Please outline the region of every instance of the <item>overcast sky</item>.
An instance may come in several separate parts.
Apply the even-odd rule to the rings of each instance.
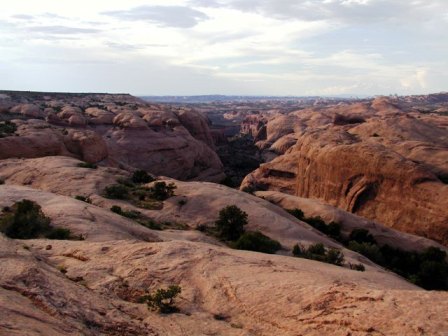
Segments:
[[[15,0],[0,2],[0,89],[52,91],[101,92],[127,92],[138,95],[186,95],[211,94],[268,95],[410,94],[448,91],[448,0],[106,0]]]

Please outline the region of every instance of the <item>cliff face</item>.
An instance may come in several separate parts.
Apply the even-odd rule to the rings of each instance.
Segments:
[[[180,179],[195,179],[219,182],[224,177],[222,164],[214,150],[213,140],[205,117],[193,110],[173,108],[162,105],[151,105],[130,96],[116,95],[84,95],[80,97],[59,94],[55,97],[38,95],[32,97],[18,96],[3,100],[5,108],[1,111],[0,120],[11,120],[17,127],[15,134],[0,138],[0,159],[15,158],[35,158],[56,155],[71,156],[92,163],[102,163],[109,166],[133,169],[144,169],[154,174],[168,176]]]
[[[303,197],[320,199],[330,204],[367,218],[374,219],[396,229],[431,238],[448,245],[448,213],[446,209],[446,201],[448,197],[448,186],[441,181],[448,171],[448,132],[432,120],[426,121],[425,116],[415,113],[406,114],[402,111],[384,102],[375,101],[372,105],[339,107],[318,111],[295,112],[298,122],[304,127],[302,131],[293,133],[297,136],[297,142],[283,154],[247,176],[242,186],[251,186],[260,189],[280,191]],[[333,122],[321,123],[326,120],[333,115]],[[309,120],[321,121],[310,125]]]

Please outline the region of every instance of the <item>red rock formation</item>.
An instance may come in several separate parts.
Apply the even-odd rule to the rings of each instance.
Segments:
[[[251,185],[263,189],[276,190],[303,197],[320,199],[330,204],[365,217],[376,220],[396,229],[431,238],[448,245],[448,213],[445,202],[448,198],[448,185],[442,183],[437,177],[448,172],[448,135],[446,130],[407,115],[383,100],[364,107],[364,114],[358,105],[355,113],[349,107],[344,110],[330,108],[324,111],[298,112],[294,114],[306,127],[302,134],[297,133],[297,144],[272,161],[263,165],[257,170],[246,177],[242,187]],[[328,122],[325,126],[314,127],[309,124],[309,116],[313,114],[321,120],[341,112],[345,115],[337,125]],[[355,122],[353,116],[361,112],[363,119]]]

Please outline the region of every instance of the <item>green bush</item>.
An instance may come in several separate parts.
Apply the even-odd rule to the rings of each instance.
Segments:
[[[143,170],[138,170],[134,172],[131,179],[132,179],[132,182],[138,184],[149,183],[155,180],[154,179],[154,178],[145,171]]]
[[[132,219],[136,219],[140,218],[141,214],[140,212],[132,210],[128,211],[123,211],[121,207],[116,205],[113,205],[110,209],[111,211],[124,217],[126,217]]]
[[[171,183],[167,185],[165,182],[155,182],[153,186],[149,188],[150,196],[154,199],[155,199],[159,201],[163,201],[174,195],[174,190],[177,188],[174,183]]]
[[[93,169],[97,169],[97,165],[93,163],[83,162],[77,164],[77,167],[84,168]]]
[[[0,138],[8,136],[14,134],[17,130],[17,125],[10,121],[3,121],[1,122],[0,123]]]
[[[155,293],[148,295],[142,296],[139,301],[141,303],[146,303],[149,309],[157,311],[164,314],[174,313],[180,310],[174,305],[174,300],[181,292],[181,287],[177,285],[172,285],[165,289],[158,289]]]
[[[352,264],[350,263],[349,265],[350,269],[363,272],[365,271],[365,267],[364,265],[360,263],[361,264]]]
[[[71,239],[71,232],[69,229],[59,228],[53,228],[46,236],[46,238],[56,240],[66,240]]]
[[[303,220],[305,216],[304,217],[304,213],[301,209],[297,208],[294,208],[296,209],[287,209],[288,212],[295,217],[300,220]]]
[[[246,232],[241,235],[238,240],[234,243],[232,247],[241,250],[247,250],[266,253],[273,254],[281,249],[281,244],[277,241],[272,239],[258,231],[254,232]]]
[[[303,219],[303,221],[304,221],[316,229],[326,234],[327,226],[325,222],[321,217],[317,216],[318,217],[308,217]]]
[[[340,266],[342,266],[344,261],[344,257],[343,253],[339,250],[338,249],[330,248],[326,253],[325,257],[325,261],[328,263]]]
[[[340,241],[342,240],[341,231],[341,224],[336,222],[330,222],[327,226],[326,230],[327,232],[326,234],[331,238],[335,240]]]
[[[122,208],[120,206],[114,205],[109,209],[113,212],[120,215],[122,214]]]
[[[349,241],[355,241],[359,243],[365,243],[376,244],[376,240],[374,238],[369,232],[368,230],[362,228],[353,229],[349,236]]]
[[[317,244],[310,245],[307,250],[308,253],[316,255],[324,256],[326,251],[324,245],[321,243],[315,243]]]
[[[381,264],[385,263],[384,262],[383,256],[378,245],[372,243],[364,242],[360,243],[356,241],[350,241],[347,247],[351,250],[361,254],[365,256],[376,263]]]
[[[148,221],[140,222],[140,224],[150,229],[155,230],[163,230],[163,228],[161,224],[154,222],[156,221],[150,220],[146,220]]]
[[[70,239],[70,229],[54,228],[50,225],[50,219],[44,215],[39,204],[29,200],[23,200],[15,203],[12,207],[4,208],[0,218],[0,231],[4,233],[7,236],[14,239],[30,239],[44,237],[51,239]]]
[[[123,185],[119,184],[115,184],[105,188],[105,197],[112,199],[127,199],[128,197],[129,192],[127,187]]]
[[[215,223],[218,235],[221,239],[231,241],[235,241],[239,239],[241,235],[245,232],[244,227],[248,222],[248,217],[247,213],[243,211],[235,205],[227,206],[220,210],[218,219]]]
[[[338,266],[342,266],[344,261],[344,257],[343,253],[339,250],[332,248],[326,249],[322,243],[318,243],[311,245],[307,248],[301,247],[298,243],[294,246],[292,251],[294,256],[328,263],[333,264]]]
[[[85,202],[91,204],[91,199],[88,197],[80,195],[76,195],[78,196],[73,197],[77,200]]]

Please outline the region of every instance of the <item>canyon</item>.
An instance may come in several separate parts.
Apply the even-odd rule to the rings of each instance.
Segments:
[[[436,250],[445,256],[448,251],[448,94],[399,97],[395,96],[359,99],[269,97],[220,99],[201,97],[191,100],[139,97],[122,94],[79,94],[0,91],[0,193],[0,221],[23,199],[37,203],[54,228],[68,230],[71,239],[16,239],[0,234],[0,335],[380,335],[447,335],[448,292],[423,289],[400,272],[388,270],[381,264],[354,249],[346,242],[356,229],[367,230],[377,244],[421,255]],[[247,215],[246,231],[260,232],[282,246],[273,254],[238,249],[213,233],[221,210],[234,204]],[[179,310],[171,315],[150,311],[140,298],[174,284],[183,288],[176,303]],[[318,245],[343,254],[343,262],[334,264],[300,256],[294,251]],[[326,235],[309,220],[315,218],[340,226],[340,237]],[[161,185],[172,186],[172,193],[160,199],[148,197],[148,192]],[[135,180],[135,173],[145,173],[145,181]],[[107,190],[119,190],[121,194],[113,196]]]

